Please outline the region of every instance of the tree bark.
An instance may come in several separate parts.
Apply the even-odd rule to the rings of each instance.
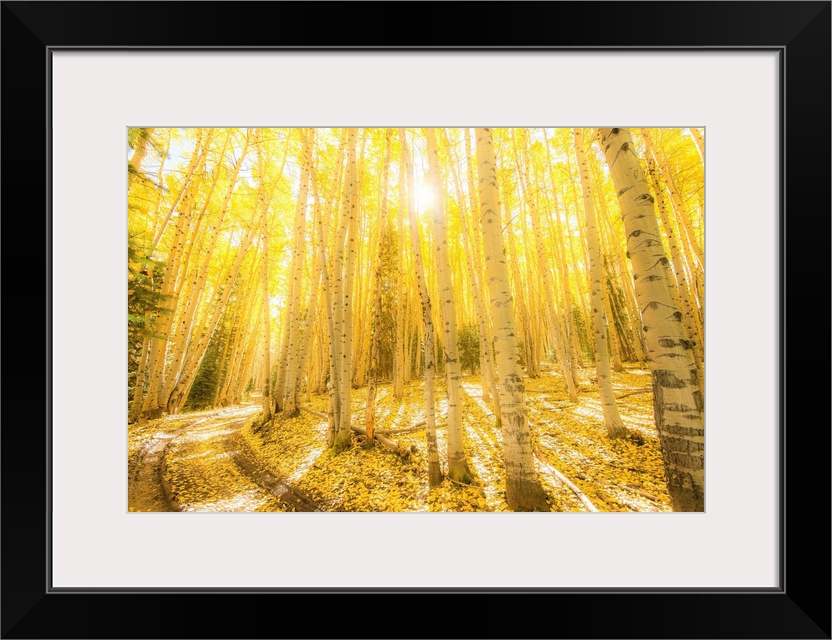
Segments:
[[[271,326],[271,320],[269,286],[269,243],[270,233],[265,196],[265,184],[264,153],[262,146],[261,132],[258,130],[258,170],[259,174],[258,199],[262,212],[261,248],[262,252],[261,263],[261,271],[264,326],[263,324],[264,350],[262,371],[263,381],[262,391],[263,423],[272,422],[272,411],[270,393],[270,382],[271,364],[270,360],[271,342],[270,330]]]
[[[294,235],[291,270],[292,284],[291,288],[292,294],[288,307],[287,320],[289,331],[287,347],[285,380],[283,389],[282,406],[284,418],[294,417],[298,413],[297,402],[298,353],[299,351],[298,340],[301,334],[299,314],[306,241],[306,214],[308,194],[309,170],[311,159],[311,149],[314,142],[314,128],[306,131],[301,130],[302,141],[301,174],[298,199],[296,205],[294,224]]]
[[[405,130],[400,127],[399,132],[402,156],[402,173],[407,173],[408,195],[407,207],[409,216],[412,249],[414,260],[414,269],[420,294],[425,340],[425,396],[426,438],[428,454],[428,471],[429,487],[438,486],[442,480],[436,437],[434,382],[435,371],[434,348],[434,333],[431,304],[424,273],[415,202],[415,182],[412,164],[406,141]]]
[[[369,357],[370,361],[365,408],[365,426],[368,438],[368,442],[372,443],[375,427],[375,407],[376,391],[379,363],[378,359],[379,343],[379,324],[381,320],[382,308],[381,282],[382,278],[382,254],[387,216],[387,192],[388,188],[392,130],[385,129],[385,152],[382,173],[381,200],[379,210],[379,237],[375,271],[373,277],[371,298],[372,314]]]
[[[628,252],[633,265],[634,282],[647,344],[647,354],[653,378],[654,410],[672,504],[675,511],[704,511],[704,451],[703,396],[700,388],[690,342],[686,339],[680,311],[675,304],[668,259],[664,254],[654,203],[629,130],[624,128],[597,129],[597,134],[607,161],[620,204],[627,240]]]
[[[589,285],[591,297],[596,370],[601,401],[608,435],[613,438],[627,435],[628,431],[621,420],[614,396],[610,367],[610,357],[607,344],[608,334],[605,312],[605,275],[601,261],[599,237],[587,163],[583,149],[584,141],[582,128],[573,129],[574,145],[581,185],[586,223],[586,231],[589,253]]]
[[[463,442],[461,407],[461,394],[457,326],[457,315],[448,244],[448,236],[443,187],[440,174],[437,142],[434,129],[428,128],[426,132],[429,173],[428,177],[429,185],[434,195],[432,206],[432,225],[434,240],[434,247],[442,312],[443,332],[443,344],[448,405],[447,422],[448,426],[447,449],[448,475],[454,480],[465,483],[470,483],[472,476],[465,457]]]
[[[524,385],[517,354],[517,334],[511,290],[503,240],[499,198],[497,186],[496,163],[491,128],[477,128],[477,155],[483,243],[496,347],[498,386],[500,393],[502,441],[506,468],[506,496],[509,507],[516,511],[548,510],[546,497],[536,475],[530,430],[525,415],[525,402]]]
[[[571,403],[576,403],[578,399],[577,388],[573,379],[566,350],[562,342],[561,333],[558,329],[559,316],[554,296],[555,283],[551,276],[551,271],[540,228],[539,217],[536,205],[528,195],[528,188],[525,184],[523,171],[519,163],[520,161],[515,148],[515,154],[520,182],[521,190],[526,198],[530,211],[538,265],[538,275],[541,287],[544,293],[545,307],[549,318],[550,328],[557,357]]]
[[[475,306],[477,324],[480,343],[480,362],[482,377],[482,398],[485,402],[489,402],[493,399],[493,405],[499,418],[499,405],[493,361],[493,355],[488,334],[488,318],[482,295],[482,286],[474,265],[474,248],[472,244],[468,227],[466,205],[462,190],[461,183],[456,167],[456,159],[449,161],[454,179],[462,234],[463,245],[466,261],[466,269]],[[451,153],[451,145],[447,142],[447,147]],[[472,212],[472,216],[476,216],[476,212]]]

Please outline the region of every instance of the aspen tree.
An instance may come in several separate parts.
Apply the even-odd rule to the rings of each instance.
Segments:
[[[320,216],[320,198],[316,173],[314,165],[310,165],[310,180],[316,212],[316,223],[319,229],[318,238],[318,250],[322,266],[321,284],[324,295],[324,309],[328,339],[328,359],[330,383],[327,440],[329,446],[333,445],[340,418],[341,406],[338,359],[338,344],[335,338],[335,297],[332,293],[327,273],[326,234],[320,232],[322,225]],[[341,279],[334,278],[335,283]],[[343,154],[339,153],[339,161]],[[329,208],[330,216],[333,210]],[[333,191],[338,192],[334,187]]]
[[[269,224],[265,199],[265,182],[264,151],[262,147],[262,131],[257,130],[257,154],[259,179],[258,190],[258,203],[262,213],[261,230],[261,269],[262,291],[263,300],[261,310],[264,319],[263,328],[263,335],[264,339],[262,400],[263,414],[262,420],[264,424],[270,422],[272,418],[272,413],[270,393],[270,378],[271,366],[270,362],[271,340],[270,332],[271,322],[269,286],[269,239],[270,235]]]
[[[589,251],[589,272],[596,370],[601,401],[608,435],[613,438],[627,435],[628,431],[622,422],[614,396],[610,367],[610,359],[607,342],[607,324],[605,315],[604,270],[601,261],[599,237],[587,163],[583,147],[584,141],[582,129],[573,129],[574,146],[581,186],[586,224],[586,233]]]
[[[703,131],[700,131],[700,129],[691,127],[689,131],[695,143],[701,159],[704,163],[704,154],[705,152]]]
[[[203,137],[204,133],[204,129],[198,129],[199,133],[195,148],[190,160],[187,170],[186,176],[168,212],[167,216],[155,236],[152,245],[150,253],[152,255],[156,250],[167,228],[167,226],[173,214],[177,209],[182,199],[191,187],[191,180],[198,167],[204,162],[211,139],[213,135],[213,130],[208,129],[207,139]]]
[[[164,362],[168,339],[176,307],[176,300],[174,296],[174,288],[180,265],[180,258],[185,240],[185,235],[191,213],[191,198],[186,198],[175,225],[171,248],[167,261],[161,289],[162,301],[154,324],[149,356],[149,375],[148,390],[141,412],[150,419],[161,417],[165,405],[160,404],[160,395],[162,391]]]
[[[515,154],[520,182],[520,188],[529,205],[538,266],[538,274],[544,295],[545,304],[544,306],[549,318],[557,358],[571,402],[575,404],[578,400],[577,388],[572,376],[560,332],[555,328],[559,321],[554,296],[555,283],[552,278],[549,262],[540,228],[539,216],[536,204],[528,195],[528,188],[525,184],[523,171],[520,165],[520,160],[515,147]]]
[[[387,216],[388,187],[391,150],[392,129],[385,129],[385,149],[382,173],[382,183],[380,192],[379,221],[379,234],[378,249],[371,296],[372,312],[370,345],[369,356],[370,362],[365,409],[365,425],[368,446],[372,446],[375,427],[375,409],[376,389],[379,365],[379,340],[382,305],[381,281],[382,277],[382,253]]]
[[[397,212],[397,223],[396,252],[397,260],[396,283],[396,316],[395,320],[396,332],[394,357],[393,393],[395,400],[402,400],[405,378],[405,324],[407,319],[405,314],[407,303],[404,281],[404,273],[405,269],[404,260],[404,212],[403,205],[405,198],[405,186],[404,165],[402,164],[398,173],[399,206]]]
[[[444,192],[439,169],[439,161],[435,130],[430,128],[425,130],[427,142],[429,187],[434,195],[432,203],[432,227],[434,239],[434,250],[438,277],[440,305],[442,310],[444,359],[448,405],[447,424],[448,428],[447,447],[448,475],[455,481],[468,483],[473,479],[464,454],[461,409],[461,394],[457,326],[457,315],[449,254],[446,214],[443,199]]]
[[[407,204],[401,203],[400,206],[406,206],[409,215],[412,250],[414,261],[414,269],[421,300],[422,318],[424,326],[425,356],[425,400],[426,434],[428,457],[428,477],[430,487],[438,486],[442,480],[436,436],[435,419],[435,400],[434,381],[435,371],[434,348],[434,333],[431,304],[424,272],[415,201],[415,181],[412,163],[406,140],[404,128],[399,128],[399,137],[401,142],[402,166],[402,173],[407,175],[408,197]]]
[[[660,178],[657,172],[652,141],[646,129],[642,129],[642,133],[647,149],[647,172],[651,179],[654,194],[656,194],[657,206],[670,250],[672,268],[675,278],[677,295],[683,314],[683,321],[688,338],[694,346],[693,353],[701,380],[701,363],[704,356],[703,341],[701,331],[688,284],[683,261],[683,257],[679,248],[675,230],[670,220]]]
[[[476,132],[482,236],[495,340],[495,349],[501,410],[500,424],[506,471],[506,496],[509,507],[516,511],[548,510],[546,497],[536,475],[530,431],[526,420],[524,384],[518,360],[517,339],[514,310],[502,233],[502,225],[496,173],[496,163],[491,128],[478,128]]]
[[[561,342],[566,360],[563,366],[571,375],[573,383],[577,388],[578,384],[577,372],[573,363],[573,347],[571,343],[573,308],[569,274],[571,270],[567,265],[566,249],[567,243],[563,241],[569,233],[564,231],[565,222],[561,223],[561,213],[555,188],[557,184],[548,140],[544,128],[543,133],[543,140],[552,187],[553,205],[550,214],[555,224],[549,226],[556,234],[553,244],[561,288],[565,319],[562,323],[559,315],[557,320],[563,337]],[[565,199],[561,199],[564,217],[568,220],[568,210]]]
[[[539,365],[535,353],[535,345],[537,338],[531,330],[531,323],[525,299],[525,293],[520,275],[520,261],[516,246],[510,206],[506,203],[498,202],[505,212],[505,235],[509,241],[505,243],[506,253],[506,260],[513,288],[513,298],[519,319],[519,327],[522,331],[526,365],[528,376],[534,378],[539,377]],[[503,191],[505,198],[509,200],[510,189],[504,180]]]
[[[495,410],[499,413],[499,404],[493,362],[493,356],[488,335],[487,324],[488,318],[483,299],[481,282],[474,264],[474,251],[468,227],[466,205],[462,190],[461,183],[456,167],[456,158],[451,158],[449,162],[454,180],[464,252],[466,261],[466,270],[475,307],[475,311],[480,343],[480,357],[483,382],[482,387],[482,399],[488,403],[493,397]],[[446,135],[446,146],[451,154],[452,149]],[[471,214],[476,217],[476,211]]]
[[[704,511],[704,447],[703,400],[690,343],[685,337],[681,313],[675,304],[668,258],[664,254],[654,203],[629,130],[624,128],[597,129],[598,138],[607,161],[619,201],[627,239],[627,248],[633,267],[634,282],[647,344],[647,354],[653,378],[654,410],[672,504],[675,511]]]
[[[205,254],[198,269],[194,269],[189,275],[185,287],[188,292],[187,301],[179,318],[176,337],[169,366],[162,389],[160,403],[165,405],[169,414],[173,412],[177,404],[171,402],[172,393],[178,379],[182,376],[184,363],[188,353],[193,347],[193,333],[194,320],[199,301],[206,284],[208,272],[214,256],[223,222],[229,210],[232,197],[240,170],[247,153],[249,145],[248,134],[237,162],[236,162],[218,215],[205,231],[207,238],[203,237],[202,243],[206,245]],[[229,131],[219,162],[221,164],[231,135]],[[196,325],[203,329],[208,318],[206,314]]]
[[[333,440],[333,448],[337,451],[342,451],[350,446],[350,436],[353,342],[353,299],[355,260],[357,186],[356,129],[350,128],[348,132],[348,160],[347,177],[342,204],[341,227],[339,231],[340,243],[336,248],[336,266],[334,271],[337,294],[335,294],[336,316],[340,329],[337,337],[340,342],[338,368],[339,366],[339,393],[341,410]]]
[[[607,242],[607,246],[614,258],[617,269],[617,281],[621,283],[628,322],[626,323],[632,330],[633,337],[632,344],[634,348],[636,359],[640,362],[646,362],[646,353],[644,349],[644,338],[640,320],[639,308],[637,303],[631,270],[624,256],[618,234],[610,218],[605,196],[601,189],[600,170],[593,161],[594,154],[587,157],[593,170],[591,180],[592,184],[598,185],[599,191],[597,200],[600,205],[600,217]]]
[[[236,280],[243,262],[251,245],[259,225],[255,222],[259,212],[255,212],[250,223],[247,227],[240,245],[237,250],[232,265],[220,282],[212,315],[204,327],[201,334],[196,340],[194,349],[190,351],[184,362],[182,372],[171,394],[171,398],[168,402],[178,409],[184,404],[204,355],[227,301],[231,294],[233,284]]]
[[[297,387],[299,339],[301,333],[299,317],[302,279],[305,256],[305,231],[309,176],[312,148],[314,141],[314,128],[305,132],[300,130],[302,141],[300,186],[296,207],[294,225],[294,239],[291,270],[292,284],[290,288],[291,296],[287,310],[287,322],[289,329],[285,363],[280,363],[285,372],[282,376],[283,388],[279,385],[277,392],[283,391],[283,398],[277,400],[281,402],[284,417],[292,417],[298,414],[296,397]]]
[[[665,159],[656,151],[649,133],[645,128],[641,131],[648,147],[648,155],[652,154],[659,168],[659,174],[669,195],[673,209],[682,232],[695,257],[698,267],[704,270],[704,252],[695,235],[687,210],[682,201],[671,172]]]
[[[318,335],[314,332],[315,320],[318,316],[318,310],[319,288],[327,286],[326,263],[324,247],[328,236],[330,208],[327,212],[327,220],[323,219],[321,203],[317,195],[317,189],[313,182],[314,214],[314,223],[318,235],[321,240],[317,243],[317,247],[310,288],[310,295],[307,305],[305,316],[306,320],[299,340],[298,371],[305,371],[311,349],[312,338]],[[310,164],[310,184],[315,178],[314,167]],[[307,381],[307,397],[309,397],[311,384]],[[296,385],[296,394],[298,391],[299,381]],[[321,372],[322,367],[318,367],[316,371]]]
[[[140,175],[140,167],[146,156],[149,142],[152,135],[155,130],[154,128],[143,128],[139,130],[139,135],[134,148],[134,152],[129,160],[128,177],[129,175],[128,185],[132,185],[135,177]]]

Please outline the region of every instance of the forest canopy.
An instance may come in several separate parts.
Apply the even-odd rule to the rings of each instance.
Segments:
[[[131,511],[704,511],[704,130],[693,128],[449,128],[445,129],[383,128],[129,128],[128,137],[128,420]]]

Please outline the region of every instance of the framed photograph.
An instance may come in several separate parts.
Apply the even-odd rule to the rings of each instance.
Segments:
[[[2,436],[2,637],[249,637],[276,633],[272,623],[244,612],[314,597],[317,608],[387,596],[369,606],[408,617],[408,634],[435,636],[438,621],[407,609],[416,594],[434,603],[465,594],[457,635],[609,637],[830,637],[828,415],[828,377],[814,353],[828,353],[827,331],[806,325],[815,312],[801,285],[829,273],[830,2],[664,3],[402,4],[413,16],[397,44],[371,26],[375,6],[280,3],[2,3],[4,116],[5,418]],[[638,272],[641,229],[627,221],[624,178],[642,166],[643,198],[668,209],[652,221],[677,270],[671,286],[684,338],[656,342],[690,355],[691,382],[702,389],[694,411],[677,399],[682,383],[651,364],[649,301]],[[539,494],[487,462],[491,453],[519,474],[494,432],[523,443],[523,430],[462,430],[468,459],[455,469],[452,384],[484,422],[507,410],[511,376],[497,385],[499,400],[485,398],[488,362],[480,345],[493,338],[494,371],[503,374],[519,353],[529,402],[507,423],[535,434],[527,448]],[[405,387],[401,421],[390,420],[399,360],[393,349],[399,293],[411,317],[413,378],[437,367],[435,404],[423,400],[428,384]],[[610,395],[652,393],[622,409],[624,441],[588,446],[612,434],[594,354],[609,348],[624,363],[611,377]],[[336,346],[337,304],[315,306],[320,322],[305,322],[315,281],[329,302],[355,296],[364,344]],[[302,402],[269,376],[283,341],[309,345],[304,386]],[[595,342],[588,325],[595,321],[593,280],[612,296],[610,338]],[[369,424],[336,410],[377,378],[379,393]],[[487,167],[493,164],[502,235],[477,229],[473,211],[488,211]],[[493,337],[472,294],[439,295],[446,285],[483,276]],[[288,437],[284,418],[297,403],[319,432],[314,442]],[[597,407],[592,439],[572,409],[570,379]],[[311,635],[374,635],[334,617]],[[336,369],[334,357],[365,348],[367,371]],[[485,599],[519,612],[496,621],[479,619]],[[322,453],[345,437],[357,469]],[[460,318],[459,353],[448,353],[448,313]],[[649,422],[668,407],[692,423],[663,422],[658,437]],[[599,221],[585,207],[620,207],[617,226]],[[360,201],[373,220],[355,231],[348,203]],[[161,259],[185,265],[181,279],[154,272]],[[510,305],[499,303],[500,274],[516,293]],[[332,275],[316,282],[317,243]],[[210,407],[219,407],[185,422],[154,422]],[[483,255],[465,248],[468,231],[479,233]],[[421,326],[432,318],[439,328],[432,348]],[[631,172],[618,168],[622,152],[637,158]],[[227,491],[237,474],[253,488]],[[626,446],[638,464],[615,458]],[[581,375],[565,375],[583,354]],[[435,491],[433,469],[449,480]],[[556,237],[573,246],[558,256]],[[175,618],[141,613],[176,610]],[[293,273],[305,295],[292,293]]]

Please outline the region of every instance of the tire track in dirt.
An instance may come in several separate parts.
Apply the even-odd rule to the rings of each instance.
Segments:
[[[247,441],[241,435],[238,428],[235,434],[225,440],[226,451],[230,454],[232,460],[243,473],[259,487],[276,498],[291,511],[304,512],[321,511],[320,505],[293,486],[290,478],[264,466]],[[245,422],[241,421],[240,426]]]
[[[143,444],[139,454],[130,459],[128,501],[131,511],[153,512],[247,510],[264,502],[267,495],[269,501],[280,498],[282,505],[297,511],[317,511],[317,505],[294,489],[288,479],[266,469],[240,434],[241,428],[259,408],[255,404],[196,414],[197,418],[174,428],[164,428],[173,416],[160,421],[160,429]],[[178,495],[168,482],[169,467],[173,467],[179,483],[178,490],[198,495],[207,492],[215,474],[233,474],[236,478],[235,488],[211,502],[196,500],[189,501],[187,495]]]
[[[193,420],[173,429],[163,429],[145,442],[137,457],[129,461],[128,478],[128,507],[133,511],[172,512],[179,511],[179,507],[171,494],[170,488],[164,479],[165,463],[164,459],[169,446],[176,437],[192,427],[212,419],[212,415]]]

